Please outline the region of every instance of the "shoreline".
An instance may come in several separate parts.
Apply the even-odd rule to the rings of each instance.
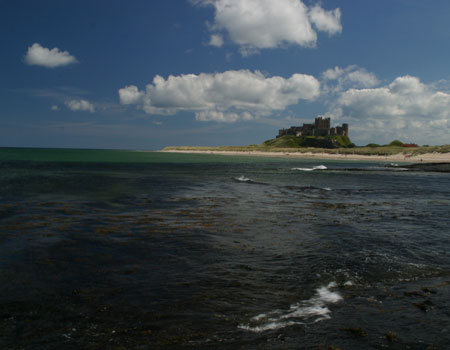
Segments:
[[[309,159],[345,160],[366,161],[400,162],[415,163],[450,163],[450,153],[427,153],[414,156],[409,156],[401,153],[397,154],[384,156],[378,155],[341,154],[317,153],[307,152],[303,153],[299,152],[275,152],[253,151],[230,151],[208,150],[162,150],[157,152],[172,153],[199,154],[228,155],[229,156],[259,156],[288,158]]]

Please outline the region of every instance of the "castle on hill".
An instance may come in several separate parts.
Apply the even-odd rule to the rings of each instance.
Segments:
[[[302,136],[319,136],[336,135],[349,136],[349,126],[345,122],[342,126],[330,127],[330,118],[317,117],[314,124],[303,124],[303,126],[293,126],[287,129],[280,129],[277,138],[283,136],[287,135]]]

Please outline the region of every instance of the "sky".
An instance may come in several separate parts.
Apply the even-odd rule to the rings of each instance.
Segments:
[[[158,150],[166,146],[206,146],[259,144],[276,136],[279,129],[311,122],[318,116],[330,117],[332,125],[350,124],[350,139],[357,145],[372,143],[386,144],[395,139],[408,143],[435,145],[450,143],[450,1],[446,0],[425,1],[421,0],[170,0],[64,0],[0,0],[0,147],[42,147]]]

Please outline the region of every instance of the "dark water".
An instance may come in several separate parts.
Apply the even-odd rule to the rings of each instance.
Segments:
[[[201,155],[183,155],[117,151],[0,149],[0,349],[449,349],[450,339],[450,174],[384,169],[384,164]]]

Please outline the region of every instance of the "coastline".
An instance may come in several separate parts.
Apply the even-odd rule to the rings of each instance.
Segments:
[[[296,152],[275,152],[253,151],[230,151],[208,150],[162,150],[157,152],[172,153],[201,154],[228,155],[231,156],[255,156],[278,157],[288,158],[311,159],[345,160],[366,161],[402,162],[415,163],[450,163],[450,153],[427,153],[413,156],[409,156],[401,153],[383,156],[379,155],[340,154],[320,153],[304,152],[306,153]]]

